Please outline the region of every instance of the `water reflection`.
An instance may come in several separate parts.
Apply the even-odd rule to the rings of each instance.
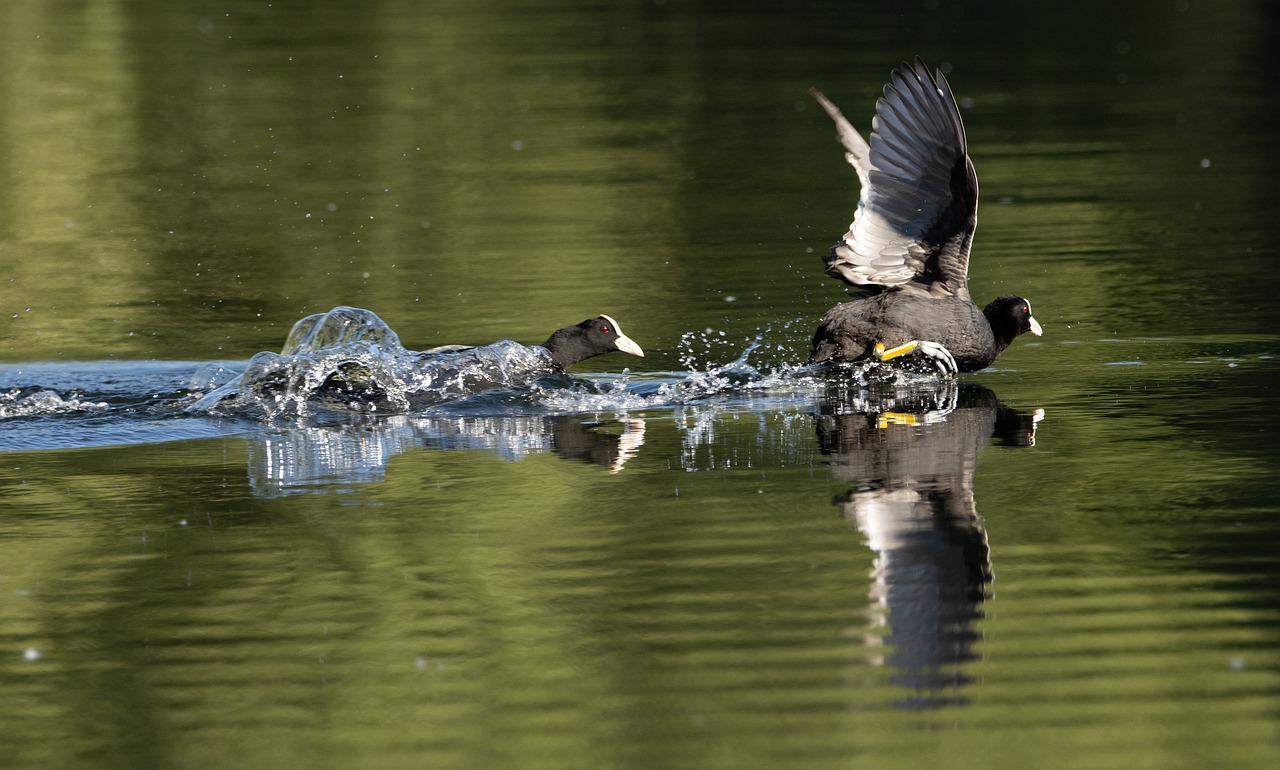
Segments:
[[[821,450],[835,477],[852,483],[850,490],[833,501],[877,554],[868,599],[872,630],[866,642],[891,648],[880,661],[896,670],[890,680],[912,692],[896,703],[906,709],[927,709],[968,702],[960,691],[969,680],[962,666],[979,655],[974,649],[982,634],[974,626],[982,616],[992,576],[990,548],[973,492],[973,476],[978,453],[992,437],[1009,446],[1031,446],[1042,411],[1026,414],[1003,405],[992,391],[976,384],[947,385],[878,397],[862,393],[837,393],[823,402],[815,421]]]
[[[273,497],[352,486],[382,480],[390,457],[415,449],[488,450],[514,462],[531,452],[551,451],[564,459],[592,463],[618,473],[644,442],[645,423],[638,419],[598,420],[578,415],[514,415],[475,417],[402,416],[377,419],[345,419],[333,424],[309,425],[267,430],[250,439],[248,469],[252,491],[259,497]]]

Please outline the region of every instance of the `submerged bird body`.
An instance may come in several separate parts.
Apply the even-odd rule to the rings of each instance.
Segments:
[[[280,355],[309,353],[355,343],[370,343],[394,349],[402,348],[398,336],[372,311],[354,307],[340,306],[329,311],[308,316],[294,323]],[[561,372],[588,358],[615,351],[643,357],[644,353],[638,344],[625,335],[612,317],[602,314],[571,326],[557,329],[543,344],[552,366]],[[444,345],[417,352],[424,367],[441,356],[480,348],[472,345]]]
[[[1001,296],[981,310],[971,299],[966,282],[970,248],[976,227],[977,183],[956,101],[941,71],[931,75],[922,60],[895,68],[878,104],[870,142],[866,141],[833,104],[817,91],[811,92],[835,122],[847,159],[859,176],[861,192],[852,226],[824,259],[828,274],[863,290],[865,295],[834,307],[823,316],[814,337],[810,362],[885,360],[912,353],[924,354],[947,373],[985,369],[1021,332],[1042,333],[1025,299],[1011,295]]]
[[[572,326],[557,329],[541,346],[523,346],[510,341],[502,341],[483,346],[447,345],[412,353],[410,394],[421,390],[436,399],[460,397],[496,388],[530,383],[545,375],[565,372],[570,367],[591,357],[616,351],[644,357],[641,347],[623,333],[614,319],[604,314]],[[369,367],[357,362],[345,362],[336,366],[317,389],[323,400],[345,402],[365,399],[371,394],[379,394],[386,389],[373,385],[375,379]],[[350,314],[354,309],[340,308],[330,312],[343,311]],[[374,316],[377,325],[382,322]]]

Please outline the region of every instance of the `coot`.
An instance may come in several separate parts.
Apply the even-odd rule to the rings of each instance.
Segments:
[[[640,346],[622,332],[614,319],[603,314],[575,325],[558,329],[540,346],[525,347],[506,341],[484,346],[446,345],[409,353],[406,394],[414,402],[446,400],[475,394],[497,387],[505,387],[531,382],[546,374],[561,372],[586,359],[616,350],[640,357],[645,355]],[[346,361],[336,365],[315,390],[313,399],[347,408],[382,400],[387,392],[370,366],[358,361]],[[380,342],[389,329],[369,311],[343,307],[299,321],[291,333],[284,352],[288,354],[306,350],[311,346],[294,344],[294,338],[308,340],[315,336],[311,329],[352,324],[357,338],[366,338],[365,329],[380,329],[373,339]],[[319,336],[325,347],[334,334],[328,331]],[[352,334],[343,330],[342,335],[349,338]]]
[[[815,89],[810,92],[834,120],[848,160],[860,178],[861,194],[851,228],[824,258],[827,273],[863,290],[862,296],[834,307],[823,316],[815,333],[810,362],[850,362],[871,359],[889,360],[910,353],[921,354],[946,373],[977,371],[987,367],[1022,333],[1042,334],[1028,301],[1012,294],[999,297],[980,310],[971,299],[966,283],[971,243],[975,231],[978,187],[955,97],[941,71],[931,74],[922,59],[896,67],[878,102],[869,144],[830,101]]]
[[[308,316],[295,323],[287,337],[281,355],[293,355],[331,349],[338,346],[364,341],[400,348],[399,337],[372,311],[340,305],[329,311]],[[556,329],[541,347],[546,349],[550,365],[562,372],[585,359],[613,351],[620,351],[641,357],[645,355],[638,344],[625,335],[612,317],[602,314],[575,325]],[[478,349],[471,345],[442,345],[418,352],[421,362],[427,366],[437,355]]]
[[[304,318],[294,325],[280,353],[262,352],[253,357],[239,379],[211,392],[191,407],[191,411],[250,411],[275,416],[287,409],[313,404],[332,409],[365,412],[400,412],[475,395],[497,388],[524,387],[591,357],[616,350],[643,357],[642,348],[624,334],[612,318],[604,314],[556,331],[540,346],[526,346],[507,340],[483,346],[447,345],[420,351],[405,350],[395,332],[374,313],[366,309],[342,306]]]

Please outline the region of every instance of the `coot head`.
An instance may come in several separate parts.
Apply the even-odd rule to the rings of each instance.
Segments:
[[[1030,304],[1026,299],[1015,295],[1005,295],[996,298],[985,307],[983,312],[991,327],[998,348],[1002,351],[1019,335],[1029,332],[1037,336],[1042,335],[1042,328],[1032,314]]]
[[[565,370],[577,363],[588,358],[610,352],[619,351],[642,357],[644,353],[638,344],[622,333],[616,321],[609,316],[602,315],[586,320],[576,325],[562,328],[553,333],[544,344],[558,369]]]

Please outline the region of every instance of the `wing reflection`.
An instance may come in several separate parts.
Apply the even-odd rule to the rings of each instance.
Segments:
[[[816,419],[820,447],[835,477],[853,482],[853,487],[834,501],[877,553],[868,600],[873,626],[887,627],[888,634],[868,633],[868,644],[890,647],[882,661],[897,670],[890,681],[913,692],[897,704],[908,709],[925,709],[966,702],[960,691],[967,681],[962,664],[977,657],[974,648],[982,635],[975,628],[993,576],[986,530],[977,509],[973,491],[973,475],[978,453],[992,437],[1017,447],[1034,445],[1035,426],[1044,412],[1025,414],[1003,405],[991,390],[977,385],[948,383],[937,390],[919,390],[887,399],[843,394],[824,402]]]
[[[592,463],[618,473],[644,442],[645,422],[638,419],[594,420],[574,415],[546,416],[522,415],[514,416],[462,417],[401,416],[367,421],[349,420],[334,425],[313,425],[263,431],[250,438],[248,466],[251,488],[260,497],[276,497],[381,481],[390,457],[415,449],[477,449],[495,452],[512,462],[532,452],[552,451],[565,459]]]

